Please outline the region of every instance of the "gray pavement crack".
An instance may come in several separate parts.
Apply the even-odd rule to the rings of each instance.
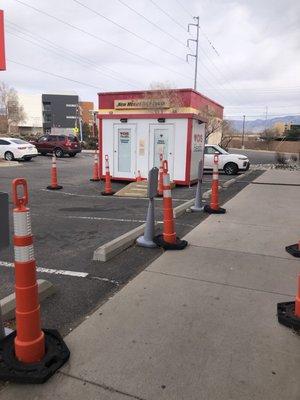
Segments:
[[[74,379],[79,381],[83,382],[99,387],[112,393],[115,393],[123,395],[133,399],[140,400],[145,400],[147,399],[119,390],[114,388],[110,386],[92,381],[69,374],[62,371],[58,371],[58,373],[63,375]]]
[[[175,274],[167,273],[156,271],[151,271],[145,268],[145,272],[173,277],[176,278],[184,279],[206,283],[222,286],[240,289],[256,292],[263,293],[280,295],[282,296],[294,298],[294,294],[282,293],[278,292],[252,288],[238,285],[235,285],[227,283],[208,280],[196,278]]]

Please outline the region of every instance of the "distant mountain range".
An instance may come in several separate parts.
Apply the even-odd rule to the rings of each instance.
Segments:
[[[300,116],[290,116],[276,117],[267,119],[267,124],[264,119],[249,120],[248,122],[246,117],[245,126],[245,132],[258,133],[262,132],[265,128],[265,126],[268,128],[272,127],[274,124],[280,122],[285,124],[286,123],[300,124]],[[237,131],[242,132],[243,121],[241,120],[229,120],[232,122],[233,126]]]

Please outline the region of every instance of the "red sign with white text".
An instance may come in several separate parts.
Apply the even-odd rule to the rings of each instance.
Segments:
[[[0,12],[0,70],[6,70],[5,51],[4,29],[4,13],[1,9]]]

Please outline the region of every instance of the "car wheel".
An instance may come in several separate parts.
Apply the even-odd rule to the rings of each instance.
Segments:
[[[60,148],[56,148],[54,151],[56,157],[59,158],[63,157],[63,153],[64,154],[62,149]]]
[[[225,174],[230,175],[235,175],[237,174],[239,169],[237,164],[232,162],[230,162],[226,164],[225,165],[223,169],[225,173]]]
[[[13,161],[14,160],[14,156],[12,152],[8,151],[7,151],[4,156],[5,160],[9,161]]]
[[[72,158],[76,156],[76,153],[71,153],[68,155]]]

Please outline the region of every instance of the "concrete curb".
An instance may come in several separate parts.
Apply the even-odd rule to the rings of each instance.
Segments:
[[[120,253],[124,250],[132,245],[138,237],[144,233],[145,225],[144,223],[128,232],[99,247],[94,251],[93,258],[94,261],[101,261],[105,262]]]
[[[1,307],[3,320],[9,320],[14,318],[15,316],[15,293],[13,293],[0,300],[0,305]],[[37,280],[38,286],[38,290],[39,298],[40,302],[54,294],[56,289],[55,288],[52,283],[46,280],[40,279]]]
[[[112,258],[124,250],[132,245],[138,237],[144,233],[145,224],[143,224],[126,233],[99,247],[94,251],[93,258],[94,261],[101,261],[105,262]],[[173,217],[176,218],[185,213],[194,203],[196,199],[193,198],[181,204],[173,209]],[[236,180],[246,176],[253,171],[247,171],[247,172],[239,176],[228,181],[226,187],[224,183],[223,187],[219,186],[219,191],[227,187],[234,183]],[[211,194],[211,188],[202,194],[203,199],[208,199]]]

